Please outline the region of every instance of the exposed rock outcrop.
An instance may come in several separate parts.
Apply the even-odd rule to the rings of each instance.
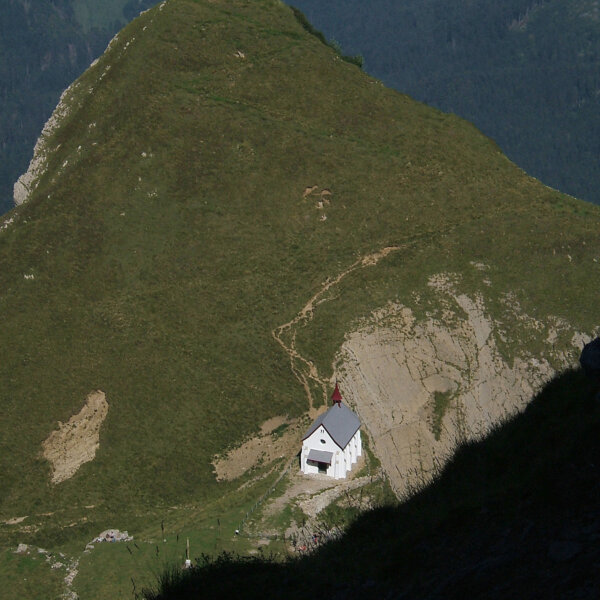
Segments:
[[[41,134],[36,143],[32,160],[30,162],[27,172],[20,176],[13,188],[13,197],[15,205],[20,205],[27,201],[33,191],[37,188],[40,178],[46,170],[48,157],[56,148],[51,147],[50,140],[62,121],[70,112],[75,91],[79,84],[75,82],[65,90],[61,96],[58,104],[51,116],[45,124]]]
[[[485,434],[495,425],[525,406],[542,384],[552,376],[554,371],[548,362],[531,357],[515,357],[511,364],[501,355],[496,342],[497,326],[485,312],[483,299],[458,293],[448,277],[438,276],[429,280],[444,309],[441,317],[417,319],[410,307],[393,303],[374,314],[371,321],[347,337],[338,358],[337,376],[346,396],[354,405],[373,439],[374,449],[399,497],[426,484],[442,466],[460,441],[477,438]]]
[[[61,146],[52,142],[55,133],[72,112],[81,102],[81,80],[76,80],[62,93],[58,103],[52,114],[44,126],[34,148],[34,152],[28,168],[27,172],[20,176],[13,187],[13,199],[16,206],[26,203],[39,184],[41,178],[48,168],[48,159]],[[105,52],[116,46],[119,37],[117,33],[109,43]],[[101,81],[110,68],[109,64],[102,73],[99,73],[97,81]],[[94,68],[100,60],[96,59],[90,64],[90,69]],[[85,91],[89,94],[95,89],[91,87]],[[63,168],[68,165],[68,160],[63,163]]]

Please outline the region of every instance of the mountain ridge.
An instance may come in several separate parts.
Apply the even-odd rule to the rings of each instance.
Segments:
[[[496,140],[507,154],[528,172],[555,188],[595,203],[600,201],[597,194],[598,84],[597,76],[600,45],[599,5],[596,0],[575,3],[549,2],[479,0],[460,7],[445,0],[422,3],[411,1],[394,5],[384,1],[366,4],[350,0],[331,1],[325,4],[309,0],[300,0],[294,3],[306,13],[313,23],[350,52],[360,52],[365,58],[367,70],[393,87],[442,110],[459,114]]]
[[[82,252],[77,252],[78,256],[73,255],[74,262],[68,266],[68,270],[73,270],[80,273],[79,277],[84,280],[87,278],[86,271],[89,269],[87,261],[94,260],[94,248],[97,244],[104,245],[106,241],[102,242],[99,236],[99,232],[104,229],[106,234],[108,230],[103,223],[108,224],[108,218],[114,219],[118,222],[122,220],[120,213],[125,209],[125,217],[127,217],[127,209],[136,210],[135,206],[126,200],[123,202],[118,202],[112,206],[104,200],[108,213],[103,208],[102,215],[89,204],[83,206],[79,203],[78,196],[71,196],[62,196],[60,210],[63,214],[62,218],[67,217],[77,227],[82,227],[78,231],[78,243],[83,243]],[[57,182],[60,180],[70,182],[74,175],[77,179],[74,181],[82,181],[77,173],[77,161],[82,161],[83,165],[87,165],[89,160],[85,155],[81,158],[79,158],[78,144],[73,150],[66,151],[61,136],[64,136],[65,129],[71,134],[70,130],[77,129],[87,132],[89,129],[89,123],[87,123],[77,115],[70,117],[66,124],[64,123],[61,131],[56,132],[55,136],[56,144],[61,144],[60,149],[52,155],[53,164],[45,177],[44,185],[48,185],[48,193],[44,195],[39,192],[33,202],[23,207],[24,208],[22,220],[28,220],[28,214],[33,214],[34,210],[41,211],[42,206],[46,207],[45,210],[52,212],[54,207],[58,208],[53,198],[55,192],[53,190],[52,178],[55,178]],[[137,252],[136,248],[129,248],[128,252],[131,253],[128,257],[126,262],[117,263],[107,271],[107,264],[102,267],[104,271],[110,278],[106,280],[110,286],[121,285],[126,282],[125,278],[126,274],[125,268],[129,269],[133,268],[132,274],[134,275],[132,291],[142,284],[144,280],[150,273],[146,274],[142,269],[146,268],[139,263],[139,259],[134,256]],[[431,217],[436,208],[431,214],[427,214],[427,208],[421,205],[417,211],[412,210],[406,205],[404,209],[405,211],[402,220],[406,221],[408,219],[412,221],[410,225],[413,231],[421,229],[425,236],[430,235],[427,230],[431,221]],[[144,186],[144,179],[142,176],[142,185],[141,187],[135,177],[126,176],[133,188],[132,192],[141,198],[145,198],[146,205],[143,211],[147,210],[148,205],[158,208],[157,199],[154,195],[155,189],[150,185],[148,188],[141,190]],[[332,206],[328,209],[329,213],[329,219],[336,219],[336,213],[343,215],[347,208],[338,205],[344,202],[349,204],[353,201],[351,195],[338,201],[337,198],[342,194],[338,190],[340,186],[332,186],[335,195],[332,201]],[[323,222],[319,221],[320,209],[316,209],[310,208],[306,214],[314,216],[314,221],[312,216],[310,218],[311,222],[309,230],[313,240],[320,239],[321,235],[317,227],[323,226],[328,227],[328,221]],[[38,272],[31,273],[36,277],[33,283],[34,286],[40,286],[49,291],[50,280],[44,274],[44,264],[45,262],[52,271],[55,267],[47,261],[50,259],[43,259],[37,268]],[[145,150],[143,147],[139,147],[136,153],[135,166],[136,170],[142,169],[142,173],[146,170],[145,163],[154,159],[153,148],[148,146]],[[114,47],[106,56],[110,56],[111,52],[115,53],[122,58],[127,52],[131,52],[134,46],[130,47],[127,41],[123,41],[119,43],[116,43]],[[118,62],[116,62],[111,70],[107,71],[103,71],[102,60],[92,70],[90,73],[97,73],[96,78],[102,77],[102,73],[106,73],[106,80],[109,81],[114,71],[118,69]],[[47,249],[52,248],[54,244],[48,243],[48,237],[46,240],[40,239],[36,239],[37,247],[35,253],[40,252],[41,256],[45,255]],[[99,90],[95,90],[94,95],[90,95],[91,87],[80,96],[81,100],[84,104],[90,101],[98,102],[97,97],[103,93]],[[450,227],[464,226],[464,220],[461,214],[449,214],[450,221],[449,222]],[[452,129],[454,121],[454,117],[448,117],[440,115],[435,117],[442,126],[442,130],[446,129],[449,124]],[[119,140],[122,134],[113,123],[113,119],[116,113],[111,113],[110,119],[107,122],[109,127],[105,130],[111,134],[115,132]],[[208,209],[201,209],[204,216],[210,220],[212,215],[220,216],[219,214],[222,210],[216,205]],[[126,156],[123,152],[116,144],[116,140],[108,140],[108,147],[115,148],[117,160],[124,160]],[[158,228],[162,227],[163,223],[157,222],[154,216],[151,222],[150,220],[151,233],[158,232]],[[429,154],[427,160],[433,163],[433,169],[430,163],[425,169],[426,172],[432,172],[436,168],[435,164],[436,158]],[[277,217],[283,225],[283,223],[287,214],[278,214],[271,212],[270,218]],[[154,100],[155,105],[145,108],[152,112],[158,109],[162,109],[161,103]],[[233,223],[237,228],[236,235],[242,234],[244,230],[241,223],[234,220]],[[184,168],[179,168],[173,173],[177,179],[182,176],[186,177]],[[112,234],[114,241],[118,240],[121,245],[126,242],[120,233]],[[329,228],[329,232],[333,234],[333,238],[337,243],[342,240],[339,233]],[[274,230],[274,242],[281,235],[285,235],[285,227],[284,229]],[[298,191],[295,202],[301,201],[301,191],[304,187],[298,186],[299,181],[295,186]],[[233,54],[236,49],[232,47],[229,61],[236,61],[241,62],[245,59],[234,58]],[[257,110],[250,104],[240,105],[243,111],[251,110]],[[138,250],[148,252],[147,242],[143,242],[144,246],[140,247]],[[91,141],[88,151],[95,152],[94,142]],[[76,298],[81,293],[73,286],[72,290]],[[35,229],[35,222],[27,228],[23,228],[24,233],[32,228]],[[145,231],[144,236],[140,241],[147,239],[149,243],[153,238],[147,236]],[[217,99],[218,111],[221,111],[222,100]],[[350,252],[346,249],[346,256],[350,256],[357,250],[355,249]],[[62,265],[54,256],[52,262],[57,265]],[[219,260],[217,254],[212,258],[216,259],[215,265],[219,265]],[[334,119],[334,128],[341,127],[341,123],[336,123]],[[67,162],[63,174],[60,174],[61,168]],[[157,256],[154,260],[160,265],[161,259]],[[89,181],[86,186],[89,194],[91,190]],[[117,308],[116,316],[110,317],[109,324],[119,313]],[[278,109],[270,109],[271,113],[277,114]],[[459,198],[457,198],[458,208],[463,201]],[[99,317],[104,310],[97,306],[96,311],[100,310]],[[304,225],[300,225],[299,231],[305,231]],[[55,252],[61,252],[60,246],[56,246]],[[175,190],[175,198],[182,193]],[[338,243],[338,251],[342,251],[342,245]],[[112,327],[119,327],[117,322],[113,322]],[[102,271],[94,270],[97,277]],[[84,80],[79,84],[83,86],[87,85]],[[25,255],[21,258],[26,261],[29,257]],[[6,240],[8,231],[4,232],[4,239]],[[155,273],[164,273],[164,271],[154,270]],[[96,189],[102,191],[102,187],[100,184]],[[183,270],[184,273],[190,268],[186,266]],[[130,131],[131,127],[124,129],[124,132]],[[231,192],[231,188],[225,187],[226,191]],[[366,248],[367,246],[363,240],[362,247]],[[342,253],[336,259],[339,263]],[[30,285],[26,280],[22,285]],[[24,271],[27,273],[32,268],[30,267]],[[227,100],[226,105],[230,105],[231,101]],[[309,109],[309,105],[305,105],[305,110]],[[110,260],[118,259],[114,255]],[[324,274],[317,278],[326,278]],[[323,95],[323,88],[318,93]],[[236,105],[240,100],[233,100]],[[32,239],[30,234],[26,234],[28,238]],[[367,243],[372,247],[373,241]],[[209,150],[209,154],[217,150]],[[240,202],[241,198],[235,200],[235,202]],[[145,214],[138,211],[139,216]],[[505,160],[502,156],[499,160],[503,161]],[[117,277],[111,282],[111,277]],[[167,58],[167,62],[170,62],[171,58]],[[98,125],[94,130],[96,130],[101,126]],[[135,218],[132,225],[135,227]],[[13,275],[16,274],[13,266]],[[427,147],[428,151],[434,149]],[[224,280],[219,284],[223,286]],[[34,254],[29,260],[34,259]],[[11,289],[10,284],[6,289]],[[67,285],[68,290],[72,285]],[[333,56],[333,62],[335,62],[335,56]],[[348,66],[348,70],[354,67]],[[385,96],[389,92],[383,92]],[[427,113],[427,109],[421,109]],[[350,140],[350,146],[354,143]],[[125,325],[130,327],[132,323]],[[92,186],[97,184],[93,181]],[[205,205],[209,202],[207,198]],[[357,206],[355,202],[354,211]],[[273,225],[278,222],[274,220]],[[62,270],[66,265],[60,267]],[[112,270],[116,267],[114,274]],[[376,87],[379,84],[373,83]],[[113,110],[118,108],[115,105]],[[171,52],[176,52],[173,48]],[[214,102],[214,100],[209,100],[209,102]],[[145,115],[143,119],[148,119]],[[302,212],[307,212],[304,208]],[[277,100],[280,104],[281,99]],[[187,159],[182,156],[184,161]],[[239,157],[235,156],[236,161]],[[232,167],[236,168],[235,163]],[[40,208],[35,207],[39,204]],[[519,207],[518,212],[522,211]],[[50,196],[49,199],[44,196]],[[494,212],[499,209],[495,208]],[[110,160],[114,160],[112,156]],[[116,191],[118,196],[118,188]],[[123,248],[127,248],[126,244]],[[94,135],[99,135],[94,132]]]

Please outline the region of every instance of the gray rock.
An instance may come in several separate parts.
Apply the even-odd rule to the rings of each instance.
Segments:
[[[117,529],[110,529],[104,531],[90,542],[90,544],[96,543],[107,542],[127,542],[133,540],[133,536],[130,536],[126,530],[122,532]]]

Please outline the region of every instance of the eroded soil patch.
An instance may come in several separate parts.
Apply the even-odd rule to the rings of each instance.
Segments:
[[[99,434],[100,428],[108,412],[108,404],[104,392],[97,390],[89,394],[83,407],[77,414],[71,417],[67,423],[59,423],[59,428],[51,433],[49,437],[42,443],[43,449],[43,455],[50,463],[52,467],[52,483],[57,484],[73,476],[81,465],[94,459],[97,450],[99,446]]]
[[[271,418],[262,425],[259,435],[245,442],[240,446],[231,450],[225,456],[218,456],[213,459],[213,464],[218,481],[229,481],[237,478],[258,465],[268,464],[277,459],[291,456],[296,448],[299,452],[302,434],[306,425],[302,420],[288,420],[284,417],[280,416]]]

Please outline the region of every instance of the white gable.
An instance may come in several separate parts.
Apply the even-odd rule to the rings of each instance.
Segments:
[[[323,424],[316,424],[316,428],[303,441],[301,456],[301,471],[306,474],[315,474],[319,473],[328,475],[337,479],[344,478],[362,453],[362,448],[359,428],[354,434],[343,449],[338,445]]]
[[[310,449],[335,453],[340,450],[340,448],[327,431],[324,426],[320,425],[308,438],[304,439],[303,447],[306,446]]]

